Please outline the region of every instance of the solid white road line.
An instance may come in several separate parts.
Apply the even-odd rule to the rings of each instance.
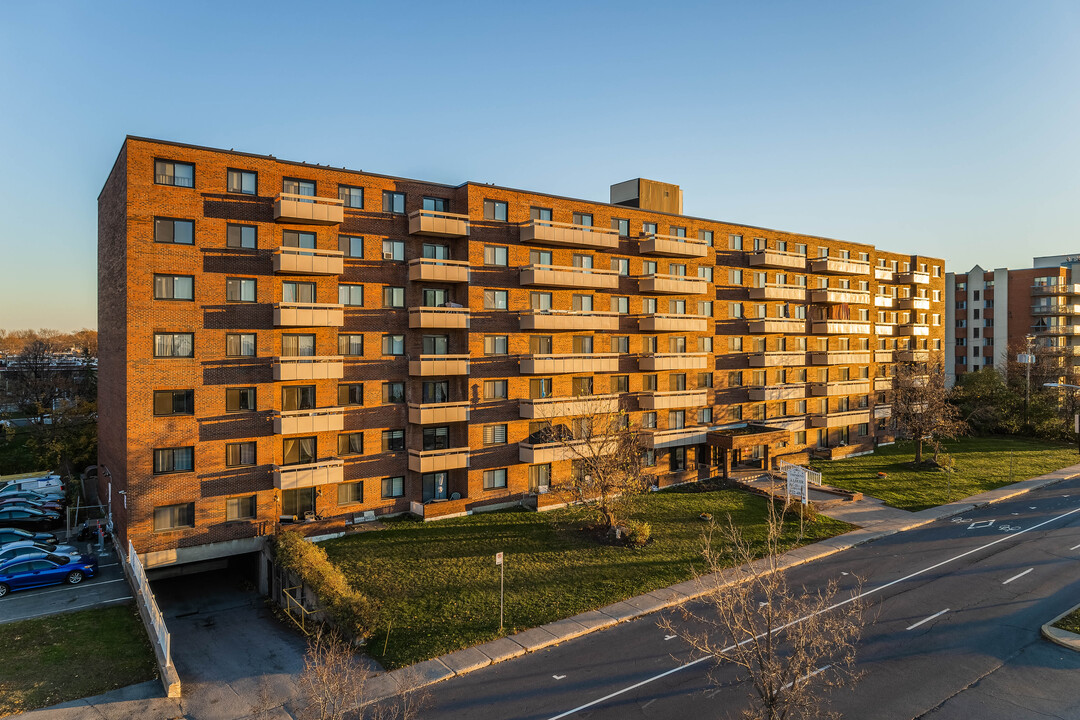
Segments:
[[[947,608],[926,618],[906,628],[909,631],[922,625],[940,616],[949,611],[949,608]]]
[[[86,608],[96,607],[100,606],[104,603],[114,603],[134,599],[130,596],[123,597],[96,602],[72,607],[68,608],[66,607],[59,611],[52,611],[19,617],[11,621],[12,622],[57,614],[60,612],[65,612]]]
[[[1006,580],[1002,583],[1003,585],[1011,583],[1011,582],[1024,576],[1033,571],[1033,568],[1029,568],[1029,569],[1017,575]]]
[[[1080,506],[1072,510],[1015,533],[1004,535],[993,541],[912,573],[908,575],[877,587],[830,606],[816,613],[795,620],[771,631],[774,634],[800,623],[807,619],[884,590],[892,586],[923,574],[982,550],[1012,539],[1061,519],[1080,512]],[[548,720],[559,720],[631,691],[708,660],[712,657],[707,655],[671,669],[559,714]],[[750,641],[755,638],[747,638],[739,643],[723,649],[722,654],[727,652]]]
[[[826,665],[820,668],[819,668],[804,676],[799,678],[795,681],[787,684],[782,689],[787,689],[791,687],[796,682],[801,682],[815,676],[820,673],[823,672],[831,667],[831,665]]]
[[[1069,549],[1072,550],[1080,549],[1080,545],[1077,545],[1071,548]]]

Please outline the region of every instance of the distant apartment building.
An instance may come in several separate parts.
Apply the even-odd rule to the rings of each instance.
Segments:
[[[607,204],[471,182],[453,186],[129,136],[99,197],[99,389],[101,492],[111,498],[116,527],[153,569],[255,551],[283,523],[300,523],[310,535],[333,533],[382,514],[410,512],[428,519],[520,504],[542,508],[552,502],[551,486],[576,469],[568,452],[551,434],[584,402],[601,411],[625,411],[644,436],[642,453],[657,486],[683,482],[812,452],[831,458],[869,451],[892,438],[890,399],[895,362],[925,362],[945,341],[942,260],[879,250],[872,246],[685,216],[679,186],[640,179],[614,185]]]

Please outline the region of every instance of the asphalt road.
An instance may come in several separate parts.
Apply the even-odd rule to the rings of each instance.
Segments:
[[[864,674],[856,687],[835,692],[830,701],[846,718],[1016,720],[1020,718],[1080,718],[1080,656],[1039,638],[1041,624],[1080,601],[1080,480],[1072,480],[959,516],[873,542],[788,571],[791,584],[814,589],[833,579],[850,588],[854,577],[862,577],[871,620],[864,631],[857,662]],[[547,720],[558,718],[735,718],[747,703],[749,687],[728,663],[694,662],[685,646],[659,629],[656,614],[456,678],[433,687],[431,718],[517,718]]]

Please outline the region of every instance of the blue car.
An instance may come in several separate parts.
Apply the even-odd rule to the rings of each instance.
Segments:
[[[45,542],[46,543],[56,544],[57,540],[56,536],[50,533],[38,532],[33,532],[16,528],[0,527],[0,547],[10,542],[23,541]]]
[[[44,555],[37,557],[11,560],[0,565],[0,599],[12,591],[64,583],[76,586],[85,579],[94,577],[97,571],[97,559],[93,556],[68,557],[57,555]]]

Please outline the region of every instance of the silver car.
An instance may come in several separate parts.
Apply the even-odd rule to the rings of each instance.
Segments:
[[[23,556],[42,555],[51,554],[77,558],[83,553],[71,545],[54,545],[46,543],[27,541],[16,541],[0,546],[0,564]]]

